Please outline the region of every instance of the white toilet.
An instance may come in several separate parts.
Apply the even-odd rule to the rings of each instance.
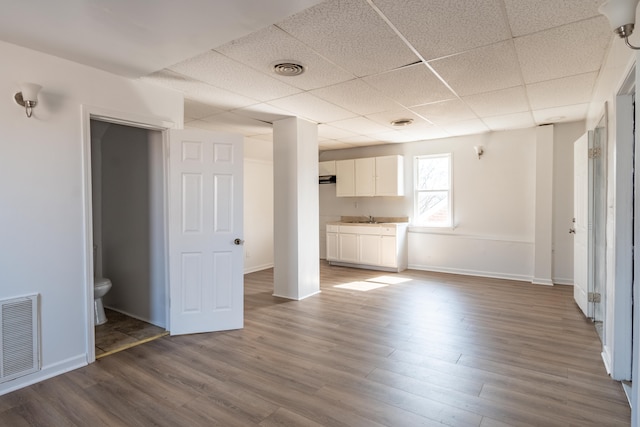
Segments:
[[[102,298],[111,288],[112,284],[110,280],[106,278],[94,278],[94,317],[95,325],[100,325],[106,323],[107,319],[105,313]]]

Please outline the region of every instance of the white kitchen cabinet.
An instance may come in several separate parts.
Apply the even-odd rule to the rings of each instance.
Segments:
[[[319,176],[331,176],[336,175],[336,161],[332,160],[333,161],[325,161],[319,162]]]
[[[338,252],[339,260],[345,262],[354,263],[358,263],[359,259],[358,254],[358,235],[350,233],[338,233]]]
[[[404,196],[404,160],[403,156],[397,155],[393,155],[389,156],[375,157],[375,196]]]
[[[407,242],[406,237],[407,223],[363,224],[353,224],[335,223],[327,226],[327,260],[333,265],[343,265],[355,267],[396,271],[401,271],[407,268]],[[337,258],[332,252],[336,249],[331,249],[332,241],[337,242]]]
[[[351,197],[355,196],[355,162],[354,158],[349,160],[340,160],[336,161],[336,197]]]
[[[370,197],[375,195],[375,183],[376,165],[375,158],[362,158],[360,159],[355,159],[355,195],[359,197]]]
[[[332,225],[327,225],[326,242],[326,258],[328,261],[337,260],[339,259],[338,242],[338,226]]]
[[[404,196],[404,173],[403,168],[404,160],[403,156],[397,155],[376,157],[342,160],[335,161],[337,182],[336,191],[336,197],[361,197],[384,196]]]

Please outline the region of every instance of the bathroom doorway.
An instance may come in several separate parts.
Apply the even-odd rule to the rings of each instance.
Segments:
[[[167,275],[165,221],[165,188],[163,136],[162,131],[90,119],[91,147],[91,191],[92,197],[93,277],[107,277],[113,285],[103,299],[107,315],[107,324],[96,326],[95,333],[96,358],[166,334],[167,324]]]

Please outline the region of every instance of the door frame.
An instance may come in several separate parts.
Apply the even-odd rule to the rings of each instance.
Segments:
[[[168,199],[169,195],[167,175],[168,171],[167,157],[169,138],[169,129],[176,129],[176,123],[158,117],[135,114],[82,104],[81,109],[82,118],[81,122],[82,144],[82,197],[83,213],[82,217],[83,227],[84,259],[85,303],[85,349],[87,364],[95,362],[95,330],[93,308],[94,303],[93,292],[93,219],[91,165],[91,119],[133,127],[157,131],[161,131],[163,159],[162,165],[163,175],[164,212],[165,270],[165,277],[169,278],[168,251]],[[166,301],[165,306],[167,325],[169,321],[169,286],[167,278],[166,289]]]

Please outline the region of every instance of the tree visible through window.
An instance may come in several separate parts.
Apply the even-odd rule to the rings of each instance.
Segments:
[[[448,227],[452,226],[451,187],[451,155],[446,153],[441,155],[417,156],[415,160],[415,193],[414,224],[432,227]]]

